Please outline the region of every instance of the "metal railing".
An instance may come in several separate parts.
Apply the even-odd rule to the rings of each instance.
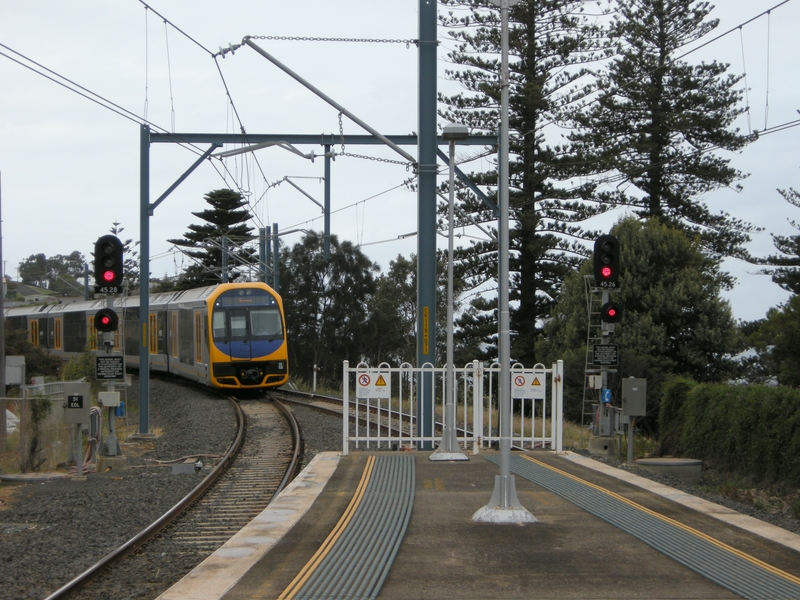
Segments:
[[[343,395],[345,407],[343,421],[343,455],[353,448],[398,449],[441,440],[441,435],[421,435],[417,430],[417,419],[420,409],[429,411],[432,407],[420,407],[420,398],[431,397],[436,422],[444,420],[446,367],[436,368],[429,364],[418,367],[405,363],[399,367],[391,367],[385,362],[373,368],[362,362],[352,369],[346,360],[343,366]],[[539,363],[530,369],[516,363],[511,370],[512,433],[511,438],[512,447],[523,449],[546,448],[561,452],[563,436],[563,362],[559,361],[548,368]],[[461,368],[455,368],[454,402],[456,418],[456,437],[461,448],[476,454],[483,448],[490,447],[500,442],[499,393],[500,364],[495,363],[488,367],[476,360]]]

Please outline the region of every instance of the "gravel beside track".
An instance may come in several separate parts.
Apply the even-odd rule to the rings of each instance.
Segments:
[[[148,526],[193,489],[207,473],[213,461],[207,460],[202,473],[174,475],[170,466],[153,467],[153,460],[171,461],[187,456],[205,454],[218,456],[225,453],[235,434],[235,416],[229,402],[208,391],[183,385],[179,381],[154,377],[151,381],[150,400],[151,428],[159,434],[157,443],[123,444],[123,451],[131,465],[143,465],[123,471],[87,475],[86,482],[63,479],[41,483],[3,484],[5,504],[0,506],[0,599],[41,599],[53,592]],[[154,565],[135,559],[126,567],[134,573],[114,573],[115,585],[99,596],[94,591],[91,598],[155,598],[203,559],[195,554],[187,553]],[[304,407],[290,406],[298,417],[305,442],[303,468],[320,451],[341,451],[341,420]],[[138,387],[136,380],[127,392],[126,405],[138,404]],[[131,585],[128,580],[141,581],[143,573],[150,583]],[[136,430],[138,416],[128,416],[129,424]],[[79,590],[69,598],[89,598]]]
[[[151,428],[159,434],[158,441],[120,445],[132,468],[122,471],[88,475],[85,481],[66,479],[17,485],[3,484],[5,503],[0,509],[0,598],[19,599],[44,598],[142,530],[175,504],[201,481],[209,466],[199,473],[172,475],[171,466],[154,466],[153,460],[168,461],[199,454],[223,455],[235,435],[235,418],[231,404],[210,391],[185,386],[174,380],[152,378],[150,392]],[[127,391],[126,405],[138,404],[138,387],[136,380]],[[129,423],[135,426],[139,417],[129,417]],[[135,597],[124,593],[116,598]]]
[[[176,380],[152,378],[150,392],[152,429],[159,434],[157,442],[123,445],[123,451],[132,466],[143,466],[116,473],[90,474],[84,482],[66,479],[16,485],[2,484],[0,493],[0,599],[43,599],[139,532],[173,506],[201,480],[214,461],[209,460],[201,473],[174,475],[170,466],[151,466],[154,460],[169,461],[200,454],[219,456],[226,451],[235,434],[235,418],[230,404],[210,391],[185,386]],[[146,585],[128,585],[125,574],[121,574],[116,587],[97,597],[153,599],[200,562],[196,556],[188,554],[159,564],[133,563],[131,578],[149,580]],[[302,406],[289,405],[298,418],[305,443],[302,468],[318,453],[325,451],[341,452],[341,420]],[[753,506],[679,482],[673,478],[635,469],[636,473],[800,534],[800,521],[756,510]],[[127,391],[126,405],[137,404],[138,387],[136,381]],[[129,422],[135,428],[138,417],[130,415]],[[625,468],[619,461],[607,460],[612,465]],[[70,598],[89,598],[79,592]]]

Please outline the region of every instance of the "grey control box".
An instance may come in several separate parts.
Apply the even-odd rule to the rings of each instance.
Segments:
[[[647,382],[646,378],[627,378],[622,380],[622,417],[637,416],[646,416],[646,404]]]

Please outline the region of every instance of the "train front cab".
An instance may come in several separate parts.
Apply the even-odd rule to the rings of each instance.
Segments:
[[[222,285],[208,301],[210,328],[209,352],[211,361],[211,375],[212,385],[224,388],[252,388],[283,385],[289,380],[288,361],[282,303],[280,297],[264,284],[255,283],[247,286],[239,285],[235,287]]]

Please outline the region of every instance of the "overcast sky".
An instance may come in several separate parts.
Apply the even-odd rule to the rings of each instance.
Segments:
[[[32,66],[28,58],[164,130],[197,133],[240,132],[240,121],[248,133],[317,134],[339,132],[339,113],[248,47],[215,61],[211,54],[247,35],[264,36],[411,39],[418,37],[417,0],[248,0],[179,2],[154,0],[148,4],[193,39],[175,30],[136,0],[3,0],[0,8],[0,84],[0,173],[2,177],[3,258],[7,274],[15,278],[18,264],[33,253],[68,254],[78,249],[89,260],[95,240],[118,222],[126,229],[119,237],[139,239],[139,124],[71,92],[14,61]],[[322,229],[321,209],[286,182],[274,185],[287,176],[321,203],[323,160],[312,162],[274,147],[243,158],[206,162],[156,209],[151,226],[152,276],[173,275],[188,265],[166,240],[183,236],[189,225],[200,221],[190,213],[205,210],[204,193],[229,186],[246,190],[255,215],[254,228],[278,223],[280,229]],[[417,130],[417,49],[404,43],[358,43],[258,40],[258,44],[370,125],[385,134],[408,134]],[[800,0],[794,0],[686,58],[690,62],[713,59],[731,63],[731,73],[746,73],[751,117],[737,123],[742,131],[771,129],[800,119],[796,26],[800,21]],[[363,244],[363,251],[385,269],[392,258],[416,252],[416,238],[396,239],[416,230],[416,195],[401,185],[411,174],[403,165],[339,156],[332,168],[332,229],[340,238]],[[723,210],[766,229],[750,245],[751,253],[764,255],[774,251],[769,233],[796,234],[786,219],[800,216],[775,190],[800,185],[799,127],[762,136],[733,159],[733,165],[751,175],[742,183],[745,191],[719,190],[704,199],[714,211]],[[726,260],[725,267],[739,280],[736,289],[727,296],[738,319],[756,319],[789,296],[753,267]],[[197,155],[179,146],[161,144],[151,147],[151,201],[158,197],[193,163]],[[719,34],[736,27],[781,1],[725,0],[711,15],[720,19]],[[348,146],[344,151],[389,159],[399,158],[389,148]],[[453,46],[440,31],[439,89],[453,90],[444,77],[446,51]],[[364,133],[345,117],[343,127],[346,134]],[[299,232],[283,238],[290,245],[299,240]],[[300,149],[322,153],[320,146]],[[480,170],[477,161],[464,170]]]

